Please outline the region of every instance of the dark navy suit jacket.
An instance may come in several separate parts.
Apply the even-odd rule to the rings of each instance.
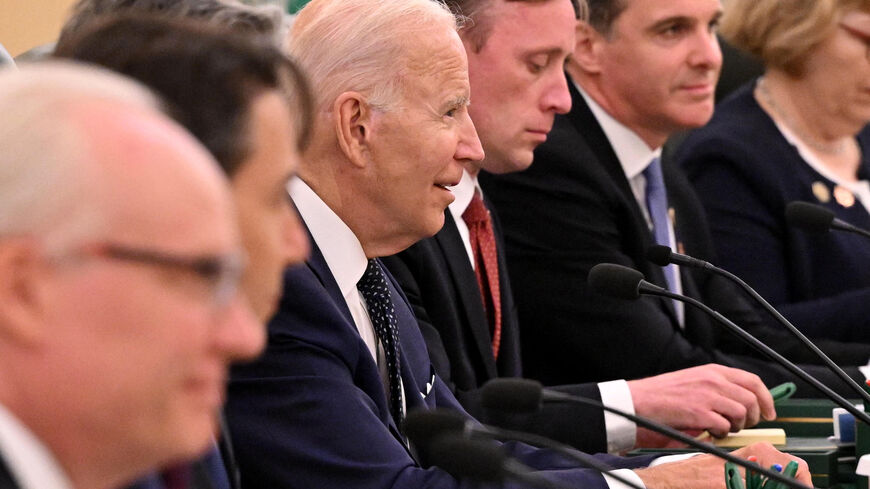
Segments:
[[[466,409],[479,419],[509,428],[530,431],[571,444],[587,452],[607,452],[607,438],[602,410],[571,404],[546,404],[540,412],[531,416],[508,416],[494,412],[485,412],[481,406],[481,387],[489,380],[500,377],[522,377],[522,369],[519,339],[519,324],[504,255],[504,245],[495,211],[491,209],[497,242],[502,315],[501,342],[497,361],[492,354],[490,329],[483,307],[477,279],[451,213],[445,210],[445,225],[435,236],[422,240],[399,254],[383,260],[411,302],[437,374],[453,389],[456,396]],[[579,385],[561,386],[560,390],[576,395],[601,400],[597,383]]]
[[[473,487],[469,482],[459,482],[441,470],[421,468],[398,437],[396,426],[390,415],[378,367],[356,329],[342,295],[316,244],[307,263],[289,269],[285,275],[283,296],[278,313],[270,323],[267,351],[257,362],[233,369],[226,412],[242,477],[242,487],[345,489],[437,489]],[[399,326],[402,374],[408,409],[450,408],[462,412],[461,406],[440,378],[434,372],[412,310],[391,275],[387,274]],[[580,487],[605,488],[604,478],[590,471],[577,468],[551,452],[508,443],[509,452],[537,469],[553,469],[548,476]],[[635,467],[648,463],[649,459],[624,459],[602,455],[600,459],[618,468]]]
[[[711,123],[692,133],[680,147],[676,155],[697,190],[707,212],[721,265],[744,279],[809,336],[859,342],[870,342],[870,244],[865,237],[835,231],[822,235],[812,235],[788,225],[785,219],[785,206],[792,201],[805,201],[822,205],[835,213],[836,217],[865,229],[870,229],[870,215],[859,201],[847,208],[837,202],[834,196],[835,183],[817,172],[804,161],[796,149],[781,134],[770,117],[763,111],[753,97],[754,82],[745,86],[717,107]],[[857,138],[863,154],[858,176],[862,179],[870,179],[870,129],[864,129]]]
[[[13,478],[1,455],[0,457],[0,489],[20,489],[20,487],[17,483]]]
[[[534,162],[527,171],[503,175],[481,175],[481,184],[500,214],[505,233],[508,263],[520,317],[525,374],[551,385],[616,378],[637,378],[712,362],[738,367],[757,373],[769,387],[794,378],[787,371],[765,360],[723,330],[708,317],[687,306],[684,330],[677,323],[670,300],[648,297],[632,302],[608,298],[595,293],[585,284],[589,270],[598,263],[611,262],[635,268],[656,284],[665,285],[662,269],[646,261],[646,251],[654,240],[612,146],[582,96],[571,83],[573,108],[568,115],[558,115],[547,141],[536,149]],[[685,294],[706,302],[790,358],[805,361],[813,360],[807,350],[784,332],[766,323],[728,281],[707,273],[682,267],[681,276]],[[703,259],[713,259],[709,234],[703,210],[685,177],[677,169],[665,164],[664,171],[670,206],[674,209],[676,238],[686,252]],[[845,365],[864,364],[870,352],[865,345],[836,344],[827,349]],[[833,389],[845,394],[852,392],[825,369],[810,364],[809,371]],[[799,396],[819,396],[813,388],[799,382]],[[854,366],[847,371],[855,378],[863,378]]]

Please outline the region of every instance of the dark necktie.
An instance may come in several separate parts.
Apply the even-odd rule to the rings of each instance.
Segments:
[[[190,486],[191,473],[191,469],[190,465],[185,463],[168,468],[162,472],[161,476],[167,489],[186,489]]]
[[[387,369],[389,380],[389,401],[391,413],[397,426],[401,428],[404,417],[399,350],[398,328],[393,305],[385,276],[378,263],[375,259],[370,259],[364,274],[356,286],[365,300],[369,316],[377,336],[383,346],[387,364]]]
[[[483,202],[479,192],[475,190],[472,200],[462,216],[468,227],[472,253],[476,265],[475,272],[492,336],[492,350],[494,358],[498,359],[501,331],[501,316],[500,289],[496,243],[490,213]]]
[[[668,200],[665,186],[660,158],[656,157],[643,172],[646,179],[646,198],[648,210],[653,224],[653,230],[656,243],[674,249],[674,245],[671,241],[668,213]],[[678,293],[677,284],[677,267],[673,263],[664,267],[664,272],[667,283],[667,288],[674,293]],[[682,304],[674,301],[674,305],[678,320],[682,325]]]

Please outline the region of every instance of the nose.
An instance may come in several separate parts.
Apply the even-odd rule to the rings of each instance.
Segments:
[[[266,329],[264,324],[259,320],[242,292],[238,291],[226,308],[221,311],[220,317],[215,317],[216,325],[214,332],[214,341],[215,349],[227,363],[236,361],[253,359],[261,353],[266,343]]]
[[[561,70],[554,70],[553,74],[548,80],[541,98],[541,111],[546,112],[554,111],[559,114],[565,114],[570,111],[572,103],[566,77]]]
[[[284,248],[285,266],[297,264],[303,261],[308,257],[310,250],[310,245],[308,236],[301,222],[301,218],[291,200],[291,205],[288,206],[287,213],[284,220]]]
[[[689,61],[691,66],[699,68],[718,71],[721,67],[722,63],[722,54],[717,37],[714,31],[710,30],[704,30],[699,34],[690,54]]]
[[[485,154],[482,145],[470,116],[466,109],[460,130],[460,135],[455,154],[453,159],[461,161],[483,161]]]

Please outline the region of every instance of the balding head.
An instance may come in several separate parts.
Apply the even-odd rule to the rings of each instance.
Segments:
[[[234,290],[239,274],[239,244],[233,206],[226,182],[210,154],[181,128],[161,114],[154,96],[131,81],[90,68],[48,63],[0,74],[0,148],[0,287],[0,402],[47,447],[75,487],[115,487],[163,463],[195,455],[207,446],[214,428],[228,361],[253,354],[259,347],[258,326]]]

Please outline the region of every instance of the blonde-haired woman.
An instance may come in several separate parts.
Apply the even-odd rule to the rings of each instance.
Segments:
[[[810,336],[870,343],[870,243],[856,236],[831,233],[817,237],[789,227],[784,219],[785,204],[798,200],[824,205],[842,219],[870,229],[870,132],[865,127],[870,120],[870,0],[728,0],[720,32],[730,43],[759,57],[767,67],[764,76],[739,90],[719,105],[710,124],[691,135],[677,152],[677,159],[686,170],[706,208],[722,265],[744,278]]]

